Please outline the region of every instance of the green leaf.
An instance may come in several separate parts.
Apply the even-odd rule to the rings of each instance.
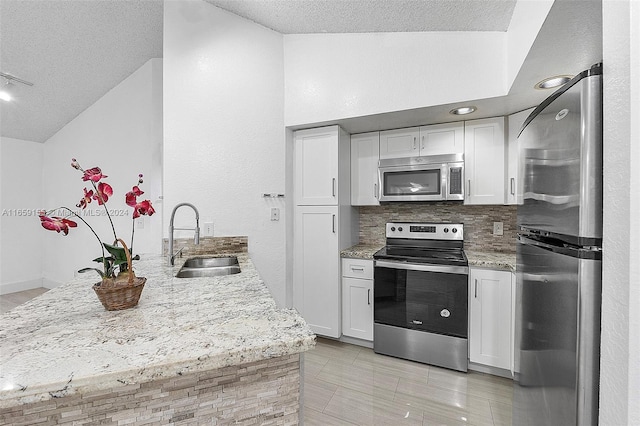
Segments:
[[[101,278],[105,278],[105,274],[100,270],[96,268],[84,268],[77,271],[80,273],[82,273],[90,271],[94,271],[98,273],[101,277]]]
[[[116,265],[127,261],[126,253],[124,248],[111,245],[107,244],[108,243],[103,243],[104,247],[109,251],[109,253],[113,255],[115,262]]]
[[[110,257],[103,258],[105,257],[100,257],[92,260],[95,262],[102,263],[104,263],[105,260],[110,263],[111,261],[112,263],[115,259],[114,258],[110,256]]]

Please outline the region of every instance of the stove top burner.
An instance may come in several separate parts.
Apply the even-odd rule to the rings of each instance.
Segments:
[[[459,249],[430,249],[418,247],[410,247],[386,246],[374,254],[374,259],[381,259],[402,261],[415,263],[434,264],[441,264],[467,266],[468,262],[463,250]]]
[[[462,266],[468,266],[468,262],[463,249],[463,239],[464,225],[460,223],[426,223],[404,222],[392,222],[386,224],[386,231],[387,245],[374,254],[374,259],[389,260],[411,263],[434,264]]]

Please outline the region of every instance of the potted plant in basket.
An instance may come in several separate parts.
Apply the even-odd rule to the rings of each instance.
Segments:
[[[137,185],[133,186],[131,191],[125,193],[125,203],[133,209],[131,240],[129,248],[117,234],[106,203],[113,194],[113,189],[109,184],[103,181],[106,177],[98,166],[85,170],[80,165],[74,157],[70,165],[83,173],[82,180],[90,183],[92,189],[83,188],[84,194],[76,207],[83,210],[94,200],[104,208],[113,233],[113,243],[109,244],[102,241],[93,228],[84,218],[70,208],[63,206],[53,210],[40,212],[39,217],[42,225],[45,229],[55,231],[66,236],[71,228],[77,227],[77,222],[69,218],[74,217],[85,223],[98,241],[103,255],[93,260],[101,264],[103,268],[83,268],[77,272],[95,271],[100,275],[101,281],[95,284],[93,288],[104,307],[108,310],[117,310],[129,308],[137,305],[141,293],[146,281],[145,277],[136,277],[133,271],[131,262],[140,256],[132,257],[133,241],[135,230],[135,219],[143,215],[153,215],[155,211],[149,200],[138,201],[138,197],[143,194],[138,185],[143,183],[142,174],[138,175]],[[52,212],[63,212],[58,216],[53,216]]]

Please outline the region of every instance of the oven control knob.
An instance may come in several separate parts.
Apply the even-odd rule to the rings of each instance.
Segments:
[[[448,233],[449,231],[449,229],[448,228],[444,228],[444,233]]]
[[[452,232],[455,233],[457,233],[457,228],[452,228]]]
[[[401,228],[400,226],[398,229],[399,232],[402,232],[403,230],[402,226]]]
[[[396,228],[394,227],[392,227],[390,228],[392,232],[395,232]]]
[[[450,315],[450,311],[448,309],[444,309],[440,311],[440,313],[441,317],[446,318],[448,318]]]

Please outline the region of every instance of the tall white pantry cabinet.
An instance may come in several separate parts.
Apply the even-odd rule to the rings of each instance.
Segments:
[[[350,194],[350,136],[337,125],[303,130],[294,132],[294,188],[295,200],[294,227],[293,304],[316,334],[337,338],[341,335],[340,251],[357,243],[358,237],[358,214],[351,205]]]

